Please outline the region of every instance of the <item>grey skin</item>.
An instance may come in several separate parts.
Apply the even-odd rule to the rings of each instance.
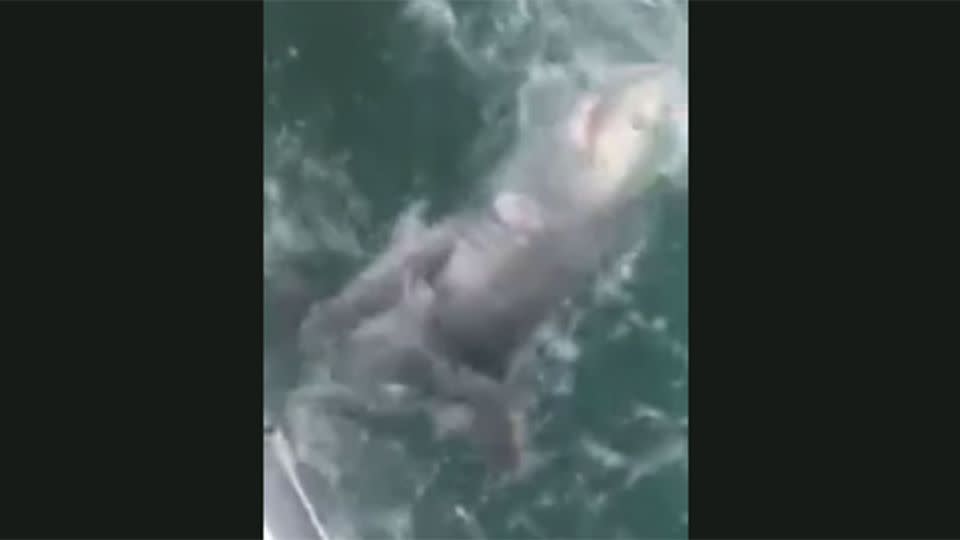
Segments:
[[[653,183],[664,123],[671,113],[667,89],[674,73],[657,65],[623,68],[602,84],[558,104],[562,112],[536,128],[540,131],[515,150],[497,175],[501,182],[488,207],[459,215],[422,229],[410,228],[397,234],[385,253],[333,298],[314,304],[300,328],[300,345],[307,358],[330,363],[333,379],[351,389],[352,400],[340,401],[343,408],[359,407],[375,414],[407,413],[432,403],[438,431],[457,431],[476,444],[492,464],[510,469],[519,465],[525,440],[519,395],[509,382],[515,356],[537,327],[574,293],[621,247],[620,237],[639,196]]]

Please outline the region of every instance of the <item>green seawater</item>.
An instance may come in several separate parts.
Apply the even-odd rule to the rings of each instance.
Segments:
[[[339,502],[326,510],[334,514],[348,508],[353,529],[366,538],[407,537],[424,538],[686,538],[688,504],[686,446],[688,334],[688,204],[685,190],[667,189],[656,192],[647,247],[635,265],[620,300],[591,306],[573,336],[580,353],[571,368],[570,391],[546,398],[541,407],[537,444],[549,458],[532,476],[516,484],[492,488],[480,467],[470,461],[444,457],[457,449],[432,449],[401,475],[396,472],[396,462],[379,463],[371,456],[368,470],[341,478]],[[490,124],[490,101],[504,98],[478,89],[482,82],[441,39],[430,39],[402,16],[407,5],[395,2],[268,2],[265,6],[264,78],[265,178],[283,193],[284,226],[303,236],[294,250],[317,298],[334,292],[378,250],[398,215],[416,199],[429,200],[431,215],[456,209],[483,179],[486,155],[493,159],[506,143],[477,146]],[[407,502],[402,516],[391,521],[366,509],[396,506],[396,500]],[[297,375],[268,378],[268,392],[282,392]],[[482,11],[486,3],[471,2],[457,8]],[[265,332],[278,316],[267,308]],[[490,77],[519,77],[516,68]],[[281,218],[265,214],[265,228]],[[497,114],[510,115],[509,102]]]

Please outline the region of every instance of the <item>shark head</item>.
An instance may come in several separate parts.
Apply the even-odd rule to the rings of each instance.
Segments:
[[[686,106],[678,103],[679,74],[675,69],[659,64],[622,66],[611,70],[593,90],[584,94],[576,104],[567,127],[569,136],[587,173],[583,183],[574,187],[578,195],[588,202],[603,205],[613,200],[641,192],[652,185],[664,162],[671,136],[680,124],[685,125]]]
[[[493,176],[494,206],[498,217],[526,232],[548,228],[556,223],[575,222],[597,215],[609,215],[621,202],[633,200],[662,178],[672,180],[686,165],[687,115],[685,79],[680,70],[667,64],[619,64],[589,73],[559,72],[533,79],[519,91],[518,143]]]

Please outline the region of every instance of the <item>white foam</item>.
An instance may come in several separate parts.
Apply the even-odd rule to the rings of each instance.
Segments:
[[[587,456],[606,468],[621,468],[627,465],[629,461],[625,455],[608,446],[603,444],[596,440],[591,438],[585,438],[581,440],[581,444]]]
[[[450,50],[472,82],[474,94],[483,100],[482,107],[514,104],[528,83],[542,77],[594,71],[603,65],[621,61],[664,59],[686,70],[686,21],[672,3],[647,0],[612,2],[533,0],[481,3],[483,10],[468,9],[452,0],[409,0],[402,16],[419,24],[420,32]],[[372,248],[364,233],[369,213],[349,174],[349,149],[306,147],[300,134],[308,122],[299,118],[293,125],[265,133],[264,224],[265,269],[290,254],[318,250],[326,254],[360,256]],[[297,428],[303,437],[297,450],[306,459],[321,466],[328,478],[356,474],[371,482],[383,481],[367,464],[384,457],[369,457],[360,450],[379,443],[366,432],[348,432],[305,405]],[[596,303],[611,302],[623,305],[634,301],[628,287],[637,276],[636,261],[644,249],[636,249],[598,283]],[[423,496],[447,462],[420,464],[407,457],[383,453],[410,471],[409,487],[396,478],[398,494],[408,490],[410,501]],[[398,528],[398,536],[410,537],[408,506],[393,506],[385,510],[361,504],[336,517],[346,521],[381,513],[384,523]],[[559,328],[551,337],[547,352],[559,367],[576,363],[586,356],[569,328]],[[645,475],[643,466],[633,466],[634,459],[596,441],[586,443],[587,453],[605,467],[634,468],[634,475]],[[479,142],[502,141],[514,129],[510,122],[492,119],[477,136]],[[464,521],[473,537],[483,538],[484,532],[470,508],[446,506]],[[310,62],[301,49],[293,47],[264,65],[277,70],[293,61]],[[293,200],[283,188],[288,174],[297,174],[307,187],[305,196]],[[562,370],[550,382],[554,391],[573,392],[572,370]],[[580,499],[587,487],[585,474],[576,472]],[[670,351],[686,361],[686,347],[678,342]],[[269,91],[267,101],[275,106],[281,103],[280,96]],[[322,132],[322,123],[310,117],[311,128]],[[558,496],[550,494],[539,499],[555,505]],[[302,219],[302,208],[310,208],[309,219]],[[392,66],[402,71],[405,67],[392,61]],[[630,332],[629,323],[620,332]],[[594,495],[593,504],[603,504]]]

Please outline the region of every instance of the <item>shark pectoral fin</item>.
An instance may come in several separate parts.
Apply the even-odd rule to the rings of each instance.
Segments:
[[[412,291],[421,296],[430,292],[424,285],[429,283],[432,277],[445,263],[455,243],[457,230],[448,224],[442,224],[425,231],[419,236],[414,244],[395,243],[370,266],[334,297],[315,303],[310,309],[299,329],[299,340],[302,351],[310,357],[318,355],[323,349],[322,345],[330,340],[343,337],[374,316],[384,313],[410,297]],[[428,299],[424,300],[417,305],[423,305]]]

